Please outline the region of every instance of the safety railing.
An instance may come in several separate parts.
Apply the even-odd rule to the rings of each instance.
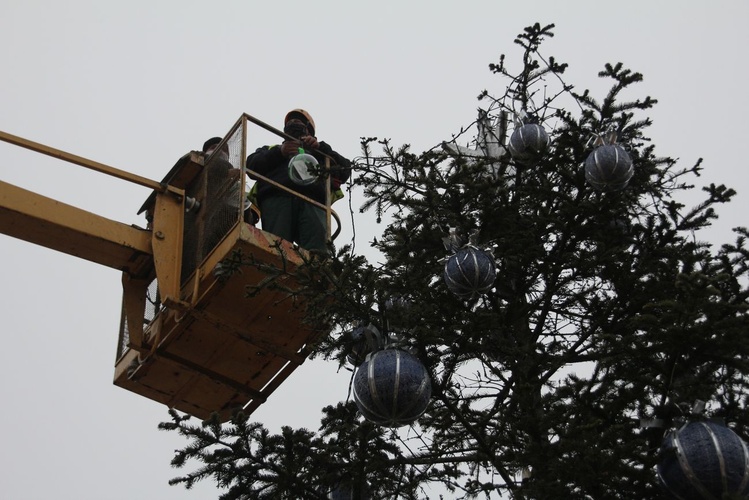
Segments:
[[[248,122],[258,126],[274,134],[283,139],[296,140],[295,138],[276,128],[244,112],[227,136],[228,137],[240,127],[246,132],[241,135],[244,139],[243,145],[241,170],[255,180],[268,183],[276,188],[292,195],[325,211],[326,215],[327,239],[333,242],[341,232],[341,222],[339,216],[332,208],[331,167],[331,157],[319,151],[312,150],[316,153],[325,158],[324,171],[324,178],[326,194],[326,203],[322,204],[254,171],[246,172],[244,159],[248,157],[247,140],[249,135]],[[332,219],[336,220],[336,229],[332,232]],[[246,198],[243,202],[247,202]]]

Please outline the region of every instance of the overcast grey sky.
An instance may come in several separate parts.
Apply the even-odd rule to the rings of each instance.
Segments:
[[[244,111],[277,126],[288,109],[302,106],[313,113],[320,138],[351,159],[359,154],[359,137],[376,136],[412,144],[415,152],[432,147],[475,119],[481,89],[501,95],[503,82],[487,70],[505,52],[509,66],[519,68],[519,48],[512,43],[515,35],[534,22],[556,23],[556,35],[542,50],[571,65],[565,80],[580,89],[606,90],[595,76],[606,62],[621,62],[646,77],[628,96],[658,98],[650,134],[660,155],[678,157],[685,167],[704,156],[705,173],[698,183],[725,183],[739,190],[737,201],[721,212],[725,220],[707,236],[717,243],[727,240],[731,226],[747,225],[749,182],[746,161],[747,69],[744,52],[749,45],[749,3],[744,0],[694,1],[690,0],[610,2],[600,1],[314,1],[75,1],[5,0],[0,6],[0,130],[158,180],[186,151],[199,148],[207,137],[225,134]],[[0,499],[65,498],[119,500],[138,498],[181,499],[216,498],[216,490],[209,482],[189,492],[166,482],[180,472],[169,468],[172,451],[186,442],[155,427],[168,416],[165,407],[111,385],[122,294],[119,272],[0,235],[0,250],[4,266],[0,320],[3,360],[0,366]],[[149,191],[0,142],[0,179],[126,223],[144,224],[136,213]],[[346,399],[348,374],[335,375],[335,366],[312,363],[303,365],[253,416],[273,429],[285,424],[317,429],[322,406]],[[367,240],[380,230],[369,217],[356,215],[357,250],[367,252]],[[351,240],[351,222],[344,217],[346,228],[340,241]],[[362,201],[354,192],[354,208]]]

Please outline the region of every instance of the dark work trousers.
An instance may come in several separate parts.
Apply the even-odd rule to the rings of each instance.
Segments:
[[[278,236],[288,241],[295,242],[304,249],[323,252],[327,253],[328,249],[326,242],[326,212],[322,209],[310,204],[304,200],[291,196],[271,196],[263,198],[260,202],[262,229]]]

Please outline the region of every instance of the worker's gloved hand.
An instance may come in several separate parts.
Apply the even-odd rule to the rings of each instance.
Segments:
[[[298,154],[298,149],[303,146],[300,141],[295,141],[287,140],[282,143],[280,148],[281,152],[284,157],[289,158],[297,154]]]
[[[302,144],[303,142],[303,147],[306,148],[317,149],[319,146],[318,140],[314,136],[308,135],[301,137]]]

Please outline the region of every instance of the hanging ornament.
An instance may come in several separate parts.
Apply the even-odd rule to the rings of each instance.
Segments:
[[[450,227],[449,229],[448,236],[442,238],[443,243],[446,250],[451,254],[456,252],[462,247],[466,244],[467,240],[465,240],[456,227]]]
[[[346,357],[346,361],[354,367],[359,366],[370,352],[380,349],[383,345],[382,335],[376,327],[370,323],[365,326],[361,325],[355,328],[349,333],[351,342],[350,350]]]
[[[550,142],[550,138],[544,128],[540,125],[536,123],[530,123],[525,113],[521,112],[519,116],[515,119],[515,128],[509,140],[509,150],[512,156],[517,162],[525,164],[532,164],[539,160],[545,153],[548,149]]]
[[[623,147],[616,143],[616,133],[610,133],[606,139],[599,137],[596,141],[597,147],[590,153],[585,162],[585,175],[587,182],[596,189],[602,191],[618,191],[626,187],[634,172],[632,159]]]
[[[288,165],[289,176],[293,182],[299,185],[308,185],[314,183],[318,180],[319,167],[319,163],[315,157],[305,152],[303,148],[298,148],[298,154],[291,158]]]
[[[370,354],[358,368],[354,376],[353,387],[354,400],[361,414],[370,422],[389,427],[398,427],[412,424],[425,412],[431,398],[431,381],[426,368],[415,356],[404,350],[398,349],[385,349]]]
[[[488,292],[492,287],[496,278],[496,266],[491,252],[481,250],[472,245],[466,245],[449,258],[445,264],[443,277],[447,286],[454,294],[463,299],[471,299],[481,294]]]
[[[749,498],[749,451],[745,442],[729,428],[719,423],[705,421],[688,423],[676,431],[672,431],[666,436],[660,451],[662,458],[657,467],[657,472],[662,484],[676,498],[687,500],[699,500],[729,498]]]

